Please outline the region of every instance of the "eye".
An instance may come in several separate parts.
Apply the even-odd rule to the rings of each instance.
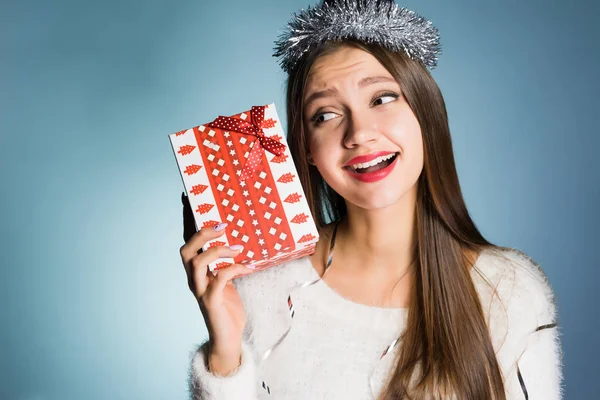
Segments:
[[[395,100],[399,97],[397,94],[393,93],[386,93],[376,98],[374,102],[372,103],[375,105],[379,105],[388,103]]]
[[[312,121],[316,124],[320,124],[329,120],[335,118],[336,114],[332,112],[327,112],[323,113],[319,113],[312,117]]]

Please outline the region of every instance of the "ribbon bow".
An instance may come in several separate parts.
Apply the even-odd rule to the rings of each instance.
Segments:
[[[265,149],[274,155],[279,156],[283,155],[286,147],[284,144],[275,139],[265,136],[263,128],[268,127],[264,119],[266,106],[252,106],[250,114],[250,121],[224,116],[220,116],[210,123],[207,126],[254,136],[257,138],[253,145],[246,162],[241,173],[241,179],[244,180],[251,176],[255,170],[256,166],[259,164]]]

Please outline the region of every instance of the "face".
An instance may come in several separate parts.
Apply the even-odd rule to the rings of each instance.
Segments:
[[[312,161],[327,183],[348,202],[364,209],[384,208],[397,203],[409,192],[416,193],[416,183],[423,167],[423,148],[421,130],[416,118],[403,95],[399,84],[375,57],[360,49],[345,47],[333,53],[319,57],[310,70],[304,95],[304,125]]]

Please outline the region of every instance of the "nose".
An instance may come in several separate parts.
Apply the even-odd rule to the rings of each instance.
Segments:
[[[349,123],[343,139],[344,147],[351,148],[363,145],[372,142],[376,142],[379,135],[375,121],[366,113],[354,112],[350,116]]]

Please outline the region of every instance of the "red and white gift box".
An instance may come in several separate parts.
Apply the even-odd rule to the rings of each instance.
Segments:
[[[313,253],[318,239],[318,233],[295,168],[274,103],[264,106],[255,106],[250,110],[228,117],[220,116],[212,122],[169,135],[185,188],[193,211],[197,229],[211,227],[223,222],[228,222],[226,234],[203,245],[203,250],[218,245],[244,245],[243,251],[234,258],[222,258],[210,264],[209,268],[213,272],[234,263],[254,263],[257,271]]]

